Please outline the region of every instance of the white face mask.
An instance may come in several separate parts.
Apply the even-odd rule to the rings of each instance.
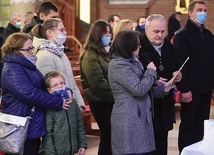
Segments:
[[[53,37],[57,44],[59,45],[63,45],[65,43],[66,39],[66,35],[62,34],[59,34],[57,38],[56,39]]]

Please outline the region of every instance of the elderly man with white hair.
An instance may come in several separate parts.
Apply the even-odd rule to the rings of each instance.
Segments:
[[[19,32],[21,29],[20,30],[21,26],[21,15],[16,13],[12,13],[10,17],[10,20],[7,27],[5,28],[2,35],[5,41],[7,37],[11,34],[16,33],[14,32]]]
[[[180,82],[182,78],[182,74],[177,72],[180,66],[180,63],[175,49],[169,41],[165,39],[166,21],[162,15],[158,14],[153,14],[146,19],[145,32],[140,38],[141,42],[141,48],[139,52],[139,57],[145,69],[147,65],[150,61],[154,63],[157,68],[157,73],[160,77],[156,84],[166,83],[168,81],[176,74],[175,82]],[[145,155],[167,155],[168,143],[168,132],[173,129],[173,123],[175,120],[175,115],[174,106],[175,102],[173,98],[173,90],[170,90],[168,94],[164,98],[154,99],[154,109],[152,109],[154,115],[153,120],[154,132],[155,138],[156,150],[150,153]]]

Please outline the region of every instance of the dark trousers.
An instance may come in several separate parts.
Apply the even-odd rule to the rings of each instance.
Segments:
[[[89,104],[91,111],[92,112],[95,119],[99,127],[101,135],[100,136],[100,140],[98,152],[98,155],[112,155],[111,148],[111,127],[110,120],[113,104],[111,104],[103,102],[89,102]]]
[[[36,138],[38,139],[34,139],[26,140],[25,143],[24,150],[24,154],[22,155],[38,155],[39,153],[40,142],[40,138]],[[11,155],[6,153],[5,153],[5,155]]]
[[[149,153],[146,153],[146,155],[167,155],[168,143],[168,131],[155,131],[154,133],[155,137],[155,140],[156,150],[153,151]]]
[[[193,98],[192,102],[188,103],[181,103],[181,109],[180,113],[181,121],[179,128],[179,134],[178,138],[179,152],[180,152],[180,154],[183,149],[185,147],[192,144],[202,140],[203,139],[204,131],[204,120],[209,119],[210,111],[211,93],[209,94],[204,94],[192,93],[192,98]]]

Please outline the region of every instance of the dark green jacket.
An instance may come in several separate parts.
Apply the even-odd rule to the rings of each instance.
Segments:
[[[108,80],[108,68],[109,62],[106,62],[101,55],[100,50],[100,49],[97,45],[93,44],[92,44],[90,48],[86,51],[85,52],[82,59],[80,63],[81,76],[81,80],[84,92],[85,98],[86,96],[87,101],[92,102],[98,102],[103,101],[112,104],[114,103],[114,101],[111,89]]]
[[[87,143],[85,131],[83,123],[83,119],[80,111],[76,101],[74,98],[73,101],[70,107],[67,111],[65,110],[58,110],[60,111],[52,110],[47,110],[46,118],[47,130],[47,134],[43,139],[43,143],[44,155],[70,155],[70,151],[72,148],[72,155],[78,152],[79,148],[87,148]],[[70,142],[72,145],[72,147],[70,147]]]

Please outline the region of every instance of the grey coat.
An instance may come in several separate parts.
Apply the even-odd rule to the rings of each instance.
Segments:
[[[134,153],[145,153],[150,151],[155,150],[155,144],[153,128],[152,121],[152,101],[150,97],[153,95],[155,97],[160,98],[166,95],[163,85],[153,87],[154,83],[156,80],[156,71],[152,69],[147,69],[143,75],[143,73],[141,68],[137,62],[133,60],[129,60],[119,57],[114,57],[111,61],[109,67],[109,72],[108,76],[110,85],[114,96],[115,102],[112,113],[111,117],[112,139],[112,149],[113,155],[118,155]]]

